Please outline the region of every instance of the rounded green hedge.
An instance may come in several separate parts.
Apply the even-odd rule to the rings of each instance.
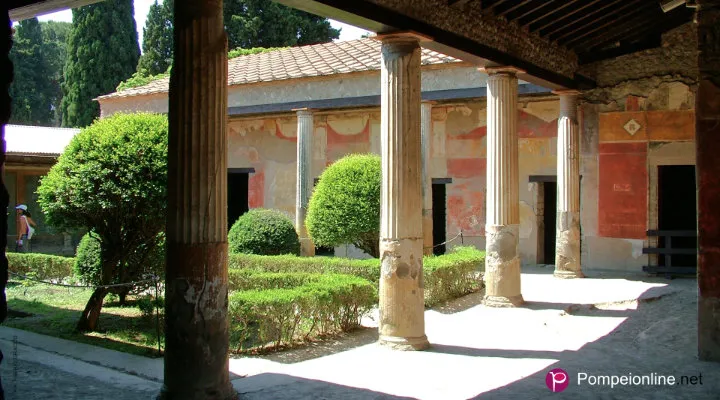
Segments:
[[[331,165],[323,172],[309,202],[306,223],[307,229],[315,244],[319,246],[334,247],[351,243],[375,258],[379,257],[380,202],[382,178],[381,160],[379,156],[370,154],[353,154],[344,157]]]
[[[338,274],[262,273],[243,270],[230,270],[230,290],[236,289],[229,297],[230,342],[239,351],[254,347],[258,347],[287,345],[316,336],[351,330],[359,326],[361,318],[369,312],[377,302],[377,291],[373,284],[362,278]]]
[[[90,233],[86,233],[81,239],[76,250],[76,255],[73,269],[76,276],[80,278],[83,283],[88,284],[100,284],[102,272],[101,251],[101,245],[100,241],[96,236],[92,236]]]
[[[263,209],[252,209],[240,217],[232,226],[228,234],[229,249],[231,253],[239,253],[265,255],[300,254],[300,242],[292,221],[284,214],[277,210]]]

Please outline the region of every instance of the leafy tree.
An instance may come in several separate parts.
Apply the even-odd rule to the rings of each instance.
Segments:
[[[36,18],[21,21],[14,36],[14,44],[10,53],[10,57],[14,64],[15,79],[10,87],[13,113],[10,122],[14,123],[34,125],[49,125],[53,118],[53,111],[51,105],[51,97],[47,90],[47,78],[51,71],[49,64],[43,53],[43,34],[41,26]]]
[[[339,38],[340,31],[332,27],[327,19],[288,7],[269,0],[224,0],[224,12],[225,26],[228,34],[229,48],[278,47],[324,43]]]
[[[166,210],[167,150],[167,120],[165,116],[150,114],[117,114],[107,118],[98,120],[75,136],[57,162],[42,180],[37,192],[39,202],[49,224],[57,228],[67,229],[86,228],[97,236],[101,244],[102,271],[94,282],[104,285],[137,278],[137,273],[126,269],[133,267],[133,259],[139,251],[151,250],[158,242],[158,236],[164,226]],[[81,331],[95,330],[104,299],[108,292],[108,288],[95,288],[76,327]]]
[[[380,203],[382,174],[380,157],[375,155],[359,155],[347,155],[333,164],[323,172],[310,200],[306,220],[306,227],[315,244],[320,246],[333,247],[346,244],[352,244],[374,257],[379,258]]]
[[[150,76],[166,73],[172,63],[173,53],[173,0],[164,0],[163,4],[158,4],[157,0],[150,8],[144,29],[142,49],[143,53],[139,60],[138,69],[143,75]]]
[[[73,9],[73,24],[68,43],[68,55],[65,67],[65,81],[63,85],[64,97],[62,101],[62,125],[69,127],[84,127],[90,125],[99,114],[99,104],[93,100],[97,96],[113,92],[119,83],[131,76],[136,69],[140,53],[138,43],[132,0],[109,0],[102,2]]]

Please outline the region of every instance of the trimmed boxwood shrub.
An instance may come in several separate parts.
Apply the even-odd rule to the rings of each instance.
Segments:
[[[76,255],[74,265],[74,274],[79,277],[83,283],[90,284],[99,283],[101,280],[102,269],[101,248],[100,242],[98,238],[93,236],[87,232],[81,239],[76,250]]]
[[[478,290],[482,287],[482,274],[484,270],[485,252],[469,246],[457,246],[450,253],[438,256],[427,256],[423,258],[425,305],[430,307],[439,303],[471,293]],[[380,261],[376,259],[364,259],[364,260],[330,257],[261,256],[253,255],[236,254],[230,256],[229,261],[230,272],[236,269],[255,271],[294,273],[298,272],[309,273],[331,273],[353,275],[367,280],[377,287],[380,277]]]
[[[330,273],[346,274],[360,277],[377,284],[380,277],[380,262],[376,259],[367,259],[361,260],[336,257],[299,257],[287,255],[279,256],[263,256],[247,254],[230,254],[229,259],[229,269],[246,269],[267,272],[279,272]]]
[[[241,216],[232,226],[228,234],[229,249],[231,253],[257,254],[262,255],[300,254],[300,242],[292,222],[286,215],[277,210],[263,209],[253,209]]]
[[[473,247],[457,246],[449,253],[444,255],[423,257],[425,306],[430,307],[445,301],[460,297],[478,290],[482,287],[482,279],[481,275],[484,270],[485,260],[485,253]]]
[[[39,280],[58,282],[64,281],[68,278],[72,277],[73,273],[74,258],[34,253],[6,253],[9,271],[19,274],[32,277]]]
[[[307,229],[315,244],[319,246],[334,247],[346,244],[352,244],[375,258],[379,258],[380,207],[382,176],[381,160],[379,156],[370,154],[352,154],[342,158],[331,165],[323,172],[309,202],[306,223]]]
[[[312,337],[351,330],[359,326],[360,320],[377,302],[377,292],[375,287],[365,279],[352,276],[336,274],[268,273],[257,273],[235,270],[230,273],[231,289],[248,289],[236,291],[229,296],[230,342],[239,351],[257,347],[289,345],[301,340],[306,340]]]

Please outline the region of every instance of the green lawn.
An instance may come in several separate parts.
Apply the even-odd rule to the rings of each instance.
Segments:
[[[128,295],[128,304],[122,307],[110,296],[106,297],[99,321],[100,332],[86,333],[76,333],[74,328],[85,305],[93,290],[82,288],[66,288],[41,284],[25,285],[11,281],[6,290],[10,314],[4,325],[12,327],[134,354],[153,357],[158,357],[157,328],[155,314],[151,317],[144,317],[136,305],[133,297]],[[163,322],[161,317],[159,329],[163,330]],[[18,317],[23,313],[28,313],[33,315]]]

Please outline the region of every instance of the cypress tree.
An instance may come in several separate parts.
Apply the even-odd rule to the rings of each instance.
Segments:
[[[138,71],[142,75],[148,76],[166,73],[172,62],[173,48],[173,0],[165,0],[161,5],[156,1],[150,8],[144,29],[143,42],[142,46],[143,52],[138,65]]]
[[[68,127],[84,127],[90,125],[99,115],[99,104],[92,99],[98,96],[113,92],[119,83],[131,76],[136,69],[140,53],[138,44],[133,4],[133,0],[109,0],[102,2],[73,9],[73,24],[68,43],[68,55],[65,67],[65,80],[63,84],[62,117],[62,125]]]
[[[53,21],[41,22],[43,37],[43,43],[42,52],[47,61],[49,71],[49,75],[45,77],[41,84],[47,88],[48,97],[50,100],[53,113],[51,125],[56,126],[60,125],[62,117],[60,104],[63,96],[62,90],[63,74],[63,68],[66,60],[67,48],[67,41],[71,28],[71,24],[66,22]]]
[[[13,113],[9,123],[36,125],[48,125],[52,123],[53,111],[51,105],[51,99],[47,89],[47,77],[50,73],[50,69],[42,51],[43,45],[43,37],[41,25],[35,17],[21,22],[17,28],[13,38],[14,44],[10,53],[10,57],[14,64],[14,80],[9,89]]]

